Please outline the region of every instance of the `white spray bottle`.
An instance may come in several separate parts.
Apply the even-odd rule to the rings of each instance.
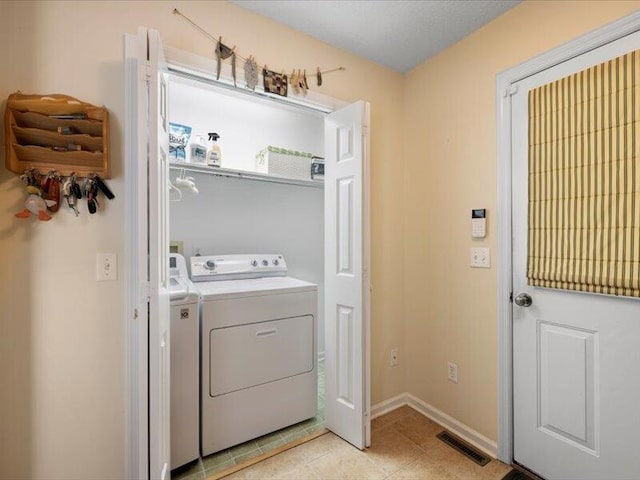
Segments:
[[[207,150],[207,165],[217,167],[221,167],[221,151],[220,147],[217,143],[217,140],[221,137],[216,133],[208,133],[209,139],[209,146]]]

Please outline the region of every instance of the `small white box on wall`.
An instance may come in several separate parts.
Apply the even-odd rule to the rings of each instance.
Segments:
[[[472,238],[484,238],[486,235],[486,209],[472,209],[472,218],[471,222],[472,230]]]

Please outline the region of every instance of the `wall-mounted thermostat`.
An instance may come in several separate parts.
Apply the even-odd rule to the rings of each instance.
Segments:
[[[472,237],[477,238],[484,238],[486,235],[486,209],[472,209],[472,223],[471,221],[472,228]]]

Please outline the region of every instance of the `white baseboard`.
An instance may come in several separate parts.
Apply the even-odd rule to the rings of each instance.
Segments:
[[[408,405],[440,425],[493,458],[497,458],[497,443],[481,434],[470,427],[414,396],[407,393]]]
[[[390,412],[404,405],[407,405],[480,450],[493,458],[497,458],[497,444],[492,440],[484,436],[470,427],[411,394],[405,392],[372,406],[371,409],[371,419],[375,418]]]
[[[373,419],[380,416],[390,412],[404,405],[408,405],[408,400],[407,393],[403,393],[396,396],[374,405],[371,408],[371,413],[370,418]]]

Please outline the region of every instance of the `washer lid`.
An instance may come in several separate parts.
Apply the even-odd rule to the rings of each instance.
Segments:
[[[290,277],[266,277],[264,278],[203,282],[195,284],[201,295],[203,300],[215,300],[253,296],[271,295],[287,293],[292,293],[312,291],[317,291],[317,285],[309,282]]]
[[[172,277],[170,279],[171,282],[168,289],[170,296],[170,303],[172,306],[177,305],[182,305],[196,303],[199,301],[199,293],[194,284],[186,278]]]

